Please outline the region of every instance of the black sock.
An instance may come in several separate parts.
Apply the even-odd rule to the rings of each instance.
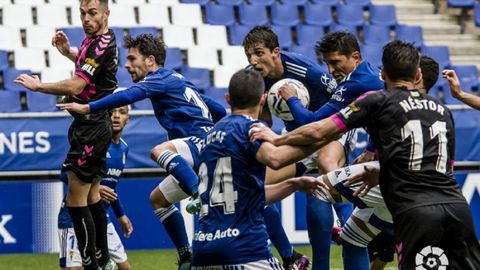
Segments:
[[[97,260],[95,254],[95,244],[96,234],[94,222],[91,214],[88,207],[84,206],[85,207],[67,207],[73,223],[76,236],[81,257],[82,257],[82,263],[85,269],[97,269],[98,267]]]
[[[107,222],[106,211],[101,200],[96,203],[88,206],[94,221],[96,233],[96,238],[97,258],[99,266],[104,266],[108,262],[109,258],[109,254],[107,236]]]

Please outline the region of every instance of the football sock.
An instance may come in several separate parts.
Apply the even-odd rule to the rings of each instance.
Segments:
[[[159,156],[156,162],[169,173],[177,179],[181,188],[186,194],[190,196],[198,194],[198,188],[199,180],[197,175],[189,164],[183,157],[178,154],[168,150],[164,150]]]
[[[306,207],[307,223],[307,227],[310,243],[312,247],[312,270],[326,270],[330,269],[329,261],[330,257],[330,250],[333,220],[333,213],[331,204],[317,199],[310,195],[307,195]]]
[[[95,225],[91,214],[87,206],[79,207],[68,207],[67,208],[72,220],[80,254],[82,259],[82,264],[85,269],[93,269],[97,270],[98,266],[95,254],[96,253],[95,246],[95,237],[96,239]]]
[[[342,243],[343,250],[342,255],[343,255],[344,269],[347,270],[368,270],[370,265],[367,248],[363,247],[359,247],[351,244],[344,240]]]
[[[264,217],[267,229],[268,234],[271,241],[279,253],[283,260],[292,257],[293,248],[289,241],[289,240],[282,226],[280,214],[277,208],[273,205],[267,205],[264,209]]]
[[[179,257],[182,258],[189,250],[189,244],[187,236],[183,217],[175,205],[172,205],[167,208],[159,208],[153,211],[155,215],[163,225],[167,233],[173,242],[179,254]]]
[[[95,225],[96,238],[97,260],[99,265],[102,266],[106,264],[109,259],[109,255],[107,235],[107,222],[106,211],[103,205],[102,200],[100,200],[93,204],[88,206]]]
[[[334,209],[341,224],[335,224],[342,227],[351,215],[353,211],[353,203],[343,202],[341,203],[337,203],[333,204]]]

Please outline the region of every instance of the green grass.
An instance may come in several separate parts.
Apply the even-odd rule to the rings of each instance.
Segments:
[[[143,251],[129,251],[128,253],[129,261],[133,269],[150,270],[156,270],[160,269],[165,270],[176,270],[176,251],[172,250],[148,250]],[[18,270],[36,269],[49,270],[58,270],[58,254],[15,254],[13,255],[0,255],[0,263],[1,269]],[[332,246],[331,251],[331,269],[343,269],[343,265],[341,257],[341,247],[337,246]],[[311,258],[311,250],[310,246],[296,246],[295,249]],[[387,269],[393,269],[394,264],[392,263],[388,265]],[[274,250],[274,254],[278,257],[278,253]]]

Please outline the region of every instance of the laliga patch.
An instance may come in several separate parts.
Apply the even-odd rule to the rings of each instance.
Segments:
[[[410,94],[412,97],[420,97],[420,93],[416,91],[411,91]]]

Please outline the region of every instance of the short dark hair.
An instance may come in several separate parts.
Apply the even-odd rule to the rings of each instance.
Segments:
[[[231,78],[229,83],[228,92],[230,97],[230,101],[232,109],[244,109],[252,107],[257,105],[260,101],[261,97],[264,93],[265,86],[263,78],[259,72],[252,69],[243,69],[236,72]]]
[[[360,47],[358,42],[356,38],[352,33],[347,32],[343,32],[334,32],[327,34],[324,38],[317,42],[315,47],[317,56],[321,56],[322,54],[327,53],[338,52],[340,55],[351,56],[352,53],[356,51],[360,52]]]
[[[100,5],[101,5],[107,8],[109,7],[109,0],[98,0]],[[79,1],[80,3],[84,2],[95,1],[93,0],[81,0]]]
[[[263,44],[264,46],[272,51],[276,48],[279,47],[279,43],[277,35],[270,28],[266,26],[256,26],[250,30],[245,37],[242,44],[245,50],[246,49],[250,48],[256,44]]]
[[[419,51],[412,45],[414,44],[397,40],[395,40],[384,46],[382,59],[383,69],[386,74],[390,80],[395,81],[403,80],[411,82],[416,80],[415,79],[420,60],[420,56]]]
[[[134,48],[138,49],[142,55],[147,56],[154,55],[156,63],[160,66],[163,66],[165,61],[166,55],[166,45],[159,37],[155,37],[151,34],[141,34],[135,37],[128,35],[124,37],[124,45],[127,49]]]
[[[422,75],[423,85],[428,94],[428,92],[438,80],[439,72],[439,64],[432,58],[428,56],[424,55],[423,54],[420,58],[420,63],[419,65],[421,69]]]

